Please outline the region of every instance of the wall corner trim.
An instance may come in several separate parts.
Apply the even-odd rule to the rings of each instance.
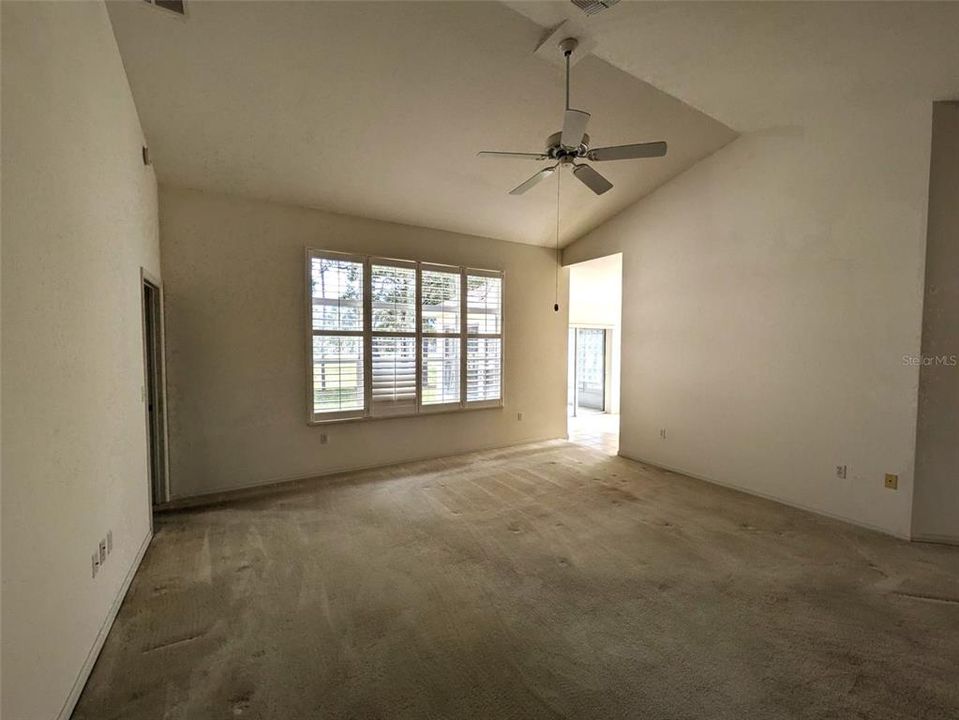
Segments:
[[[917,533],[912,535],[911,540],[915,542],[930,543],[957,546],[959,546],[959,536],[922,533]]]
[[[95,664],[104,643],[113,625],[134,577],[153,538],[153,533],[151,529],[147,534],[141,544],[133,561],[124,578],[107,615],[104,620],[75,681],[58,715],[56,720],[69,720]]]

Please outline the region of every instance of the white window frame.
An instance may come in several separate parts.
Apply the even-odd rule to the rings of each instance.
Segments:
[[[418,401],[420,414],[432,414],[459,410],[465,408],[465,380],[463,360],[466,349],[466,341],[463,329],[464,325],[463,321],[464,301],[463,288],[465,279],[463,267],[430,263],[417,263],[417,337],[418,349],[417,353]],[[459,400],[454,402],[424,404],[422,398],[423,338],[445,339],[450,337],[459,339]],[[424,332],[422,326],[422,274],[423,270],[458,274],[460,285],[459,312],[460,318],[460,330],[456,333],[448,333]],[[471,404],[468,409],[475,409],[475,405]]]
[[[420,336],[420,310],[418,306],[420,297],[420,270],[415,262],[402,260],[373,257],[366,257],[365,267],[370,281],[369,287],[365,288],[364,319],[363,317],[364,331],[369,336],[364,348],[364,359],[368,355],[369,359],[364,361],[364,375],[369,378],[369,389],[368,398],[365,404],[366,414],[376,418],[398,417],[416,414],[415,410],[411,412],[383,407],[378,414],[373,415],[373,341],[374,337],[385,338],[402,338],[413,339],[414,343],[418,343]],[[373,307],[372,303],[373,277],[372,269],[374,265],[382,267],[392,267],[414,270],[415,282],[414,303],[414,331],[405,331],[377,330],[373,328]],[[419,378],[421,358],[417,347],[414,373],[416,377],[415,387],[417,407],[420,402],[421,383]]]
[[[319,252],[308,250],[307,254],[305,278],[306,308],[306,319],[307,391],[309,418],[312,422],[314,415],[313,336],[360,337],[363,350],[363,384],[364,398],[363,407],[358,409],[326,412],[321,414],[326,422],[362,419],[370,406],[372,388],[368,380],[370,375],[368,351],[371,341],[369,332],[371,323],[366,322],[365,318],[369,317],[370,303],[370,265],[365,256],[339,252]],[[350,330],[313,330],[312,267],[313,258],[356,262],[362,264],[363,272],[363,326],[360,331]]]
[[[307,424],[312,425],[324,425],[332,423],[379,420],[504,407],[506,391],[505,380],[505,284],[505,274],[502,270],[484,269],[402,259],[363,255],[306,248],[305,259],[305,288],[306,314],[305,323]],[[379,415],[372,415],[372,336],[410,336],[410,333],[385,331],[374,332],[372,328],[372,268],[373,264],[416,268],[416,321],[415,332],[416,354],[416,404],[410,412]],[[363,409],[315,413],[314,408],[313,337],[317,335],[362,337],[364,405]],[[313,331],[312,262],[316,258],[361,262],[363,267],[363,331]],[[447,338],[456,336],[459,340],[460,352],[459,402],[424,404],[422,395],[423,337]],[[422,271],[458,272],[460,279],[460,333],[424,333],[422,326]],[[467,351],[469,337],[500,338],[500,398],[491,400],[467,401]],[[501,278],[500,311],[500,332],[496,334],[468,334],[467,279],[469,275]]]
[[[462,297],[461,306],[463,315],[461,319],[461,324],[463,340],[461,360],[461,398],[472,408],[497,407],[502,405],[505,357],[505,350],[503,316],[503,307],[505,303],[505,285],[502,272],[468,268],[464,268],[461,277],[461,289]],[[470,338],[487,339],[500,339],[500,400],[484,400],[466,401],[467,389],[468,345]],[[497,277],[501,278],[500,305],[500,333],[468,332],[468,309],[467,305],[468,289],[467,276],[492,277]]]

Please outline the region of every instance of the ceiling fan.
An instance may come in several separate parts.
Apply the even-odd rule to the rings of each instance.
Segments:
[[[590,149],[590,138],[585,132],[591,113],[571,108],[569,100],[570,76],[570,56],[579,43],[575,38],[567,38],[558,45],[565,56],[566,70],[566,107],[562,131],[551,135],[547,138],[545,151],[537,153],[482,151],[477,154],[483,157],[519,158],[539,161],[548,160],[556,161],[553,165],[542,169],[512,190],[510,194],[520,196],[565,165],[571,166],[574,176],[599,196],[614,187],[608,180],[590,166],[576,161],[587,160],[594,162],[659,157],[666,155],[668,145],[662,141]]]

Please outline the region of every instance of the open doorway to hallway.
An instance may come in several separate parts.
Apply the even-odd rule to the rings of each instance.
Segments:
[[[622,254],[616,254],[570,266],[568,360],[568,423],[570,440],[614,454],[618,452],[619,436],[620,368],[622,288]]]
[[[142,296],[144,371],[143,400],[145,405],[148,457],[148,470],[152,508],[169,501],[167,465],[166,416],[164,381],[164,342],[162,314],[162,292],[160,282],[141,269]]]

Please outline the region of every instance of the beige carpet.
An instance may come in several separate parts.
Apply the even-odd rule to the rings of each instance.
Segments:
[[[956,719],[959,715],[959,548],[908,543],[567,443],[550,443],[362,473],[346,480],[306,482],[292,492],[160,517],[154,539],[73,717],[138,720],[377,718],[609,718],[770,720],[776,718]]]

